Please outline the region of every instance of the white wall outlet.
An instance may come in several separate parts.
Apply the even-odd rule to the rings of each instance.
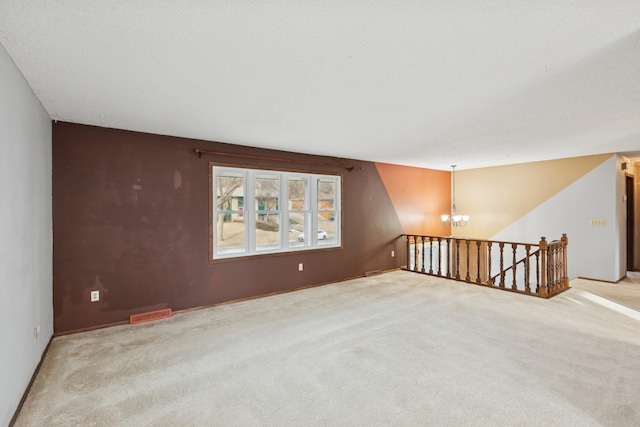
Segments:
[[[393,249],[391,252],[391,257],[395,257],[395,252]]]
[[[34,328],[33,337],[34,344],[37,340],[38,336],[38,328]]]
[[[100,298],[99,291],[97,290],[93,291],[91,291],[91,295],[90,300],[91,302],[95,302],[99,301]]]
[[[303,271],[303,263],[299,263],[298,268],[299,271]]]

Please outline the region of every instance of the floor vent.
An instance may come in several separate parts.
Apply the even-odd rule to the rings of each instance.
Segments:
[[[164,309],[131,315],[130,318],[130,324],[134,324],[156,320],[167,318],[171,317],[173,311],[169,308]]]
[[[372,271],[365,272],[365,277],[369,277],[379,275],[383,272],[380,270],[374,270]]]

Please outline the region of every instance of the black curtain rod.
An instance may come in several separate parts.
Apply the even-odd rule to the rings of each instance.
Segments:
[[[260,156],[240,154],[223,152],[204,150],[199,148],[195,148],[194,151],[201,159],[202,154],[206,154],[224,156],[245,158],[261,160],[266,160],[280,162],[286,162],[290,163],[314,165],[321,166],[334,167],[338,167],[343,168],[350,172],[355,169],[363,170],[363,168],[350,165],[339,164],[337,165],[333,164],[309,161],[288,159],[282,158]]]

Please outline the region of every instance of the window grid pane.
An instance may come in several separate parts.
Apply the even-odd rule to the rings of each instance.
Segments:
[[[216,219],[214,223],[216,228],[215,232],[218,253],[224,254],[245,253],[245,227],[243,222],[233,221],[230,219],[234,215],[226,212],[216,214]]]
[[[318,196],[318,210],[331,210],[335,209],[335,180],[330,181],[322,179],[318,181],[318,187],[317,192]]]
[[[307,210],[308,188],[308,184],[309,180],[305,177],[294,177],[288,179],[288,208],[292,211]]]
[[[258,176],[255,181],[255,189],[256,209],[259,211],[267,211],[274,212],[279,210],[279,180],[277,176]]]
[[[255,224],[256,242],[256,246],[257,250],[273,250],[281,248],[280,241],[280,214],[270,214],[258,213]]]
[[[339,210],[341,177],[335,176],[221,167],[213,166],[211,171],[216,185],[212,195],[215,199],[212,221],[214,259],[261,254],[340,246],[340,222],[336,220]]]
[[[337,235],[336,230],[335,211],[318,211],[318,231],[317,236],[319,245],[331,245],[336,243]]]
[[[244,191],[244,177],[240,174],[226,174],[218,176],[216,188],[217,200],[217,209],[224,210],[233,209],[238,206],[238,200],[243,199]]]
[[[309,220],[311,212],[309,211],[293,211],[289,213],[289,226],[288,237],[289,247],[302,247],[309,246],[309,240],[305,241],[304,237],[307,226],[310,222]]]

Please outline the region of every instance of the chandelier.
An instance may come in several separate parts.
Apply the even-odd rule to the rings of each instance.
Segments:
[[[456,210],[455,191],[455,171],[456,165],[452,165],[452,172],[451,176],[452,184],[451,186],[452,198],[451,212],[450,215],[446,214],[441,215],[441,219],[445,227],[453,226],[454,227],[462,227],[466,226],[470,218],[470,215],[461,215],[457,214]]]

